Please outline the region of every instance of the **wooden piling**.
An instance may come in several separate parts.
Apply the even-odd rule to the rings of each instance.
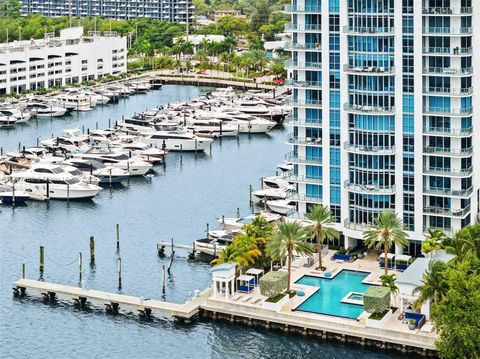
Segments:
[[[253,190],[252,185],[249,185],[249,203],[251,207],[253,204],[252,198],[252,194]]]
[[[166,276],[165,269],[165,265],[163,265],[162,268],[162,290],[165,295],[166,281]]]
[[[118,273],[118,290],[121,290],[122,286],[122,265],[121,258],[118,258],[118,269],[117,267]]]
[[[236,215],[238,219],[239,217],[240,219],[240,208],[237,207]]]
[[[44,272],[44,247],[42,246],[40,246],[40,267],[39,265],[40,276],[42,279]]]
[[[120,233],[119,224],[116,224],[116,246],[118,252],[120,249]]]
[[[83,253],[79,252],[79,259],[78,257],[79,263],[79,283],[83,282],[82,281],[82,270],[83,272],[82,264],[83,266],[82,259],[82,254]]]
[[[26,275],[26,266],[24,262],[22,265],[22,278],[25,279]]]
[[[209,231],[209,223],[207,223],[206,226],[206,236],[208,240],[210,238]]]
[[[90,263],[93,264],[95,263],[95,245],[94,236],[91,236],[90,239]]]

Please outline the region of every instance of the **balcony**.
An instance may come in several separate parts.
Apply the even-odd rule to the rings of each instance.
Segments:
[[[299,118],[299,117],[292,114],[291,114],[285,117],[284,124],[294,126],[301,126],[310,127],[321,128],[322,126],[322,122],[320,121],[314,121],[310,119],[303,118]]]
[[[309,107],[317,108],[321,108],[322,106],[322,101],[320,100],[312,100],[298,99],[294,99],[290,98],[286,100],[286,104],[291,106],[302,107],[306,107],[311,108]]]
[[[285,31],[302,31],[321,32],[322,30],[322,25],[320,24],[302,24],[288,23],[286,24],[285,25]]]
[[[319,81],[303,81],[297,80],[289,79],[284,82],[285,86],[292,87],[313,88],[322,88],[322,83]]]
[[[321,70],[322,68],[322,64],[318,62],[301,62],[290,60],[285,62],[285,67],[289,69],[306,69]]]
[[[459,109],[461,108],[452,109],[441,107],[424,107],[423,110],[424,114],[440,115],[447,116],[467,116],[472,114],[473,108]]]
[[[347,34],[354,35],[382,35],[389,34],[393,35],[395,32],[395,28],[393,27],[369,27],[349,26],[344,26],[343,28],[343,32]]]
[[[428,7],[422,9],[422,14],[425,15],[465,15],[472,14],[473,12],[473,8],[471,7]]]
[[[424,87],[423,89],[423,93],[426,94],[442,95],[455,96],[464,96],[469,95],[473,93],[473,87],[465,88],[457,88],[437,87]]]
[[[436,74],[444,76],[447,75],[462,75],[460,76],[470,75],[474,72],[472,67],[464,68],[456,68],[434,67],[424,67],[423,69],[423,73],[425,74],[432,75],[436,75]]]
[[[456,129],[441,127],[423,127],[423,133],[426,134],[435,135],[456,136],[468,136],[472,135],[473,131],[473,127],[462,129]]]
[[[309,51],[307,50],[317,51],[321,51],[322,47],[320,43],[305,43],[305,44],[293,42],[287,42],[284,47],[285,50],[304,50]]]
[[[285,174],[282,178],[290,182],[303,183],[322,184],[323,184],[323,182],[322,178],[315,178],[298,175],[291,173]]]
[[[395,185],[387,186],[379,186],[367,184],[359,184],[351,183],[350,181],[346,180],[344,183],[344,188],[351,191],[360,193],[371,194],[394,194],[396,191],[396,187]]]
[[[349,229],[363,232],[363,231],[367,230],[372,229],[373,225],[372,224],[360,223],[356,223],[352,222],[349,220],[345,220],[344,223],[344,227]]]
[[[286,161],[293,162],[293,163],[322,164],[323,162],[321,157],[316,157],[306,156],[308,157],[302,156],[297,155],[299,154],[295,154],[292,152],[288,152],[285,156]]]
[[[285,5],[284,8],[284,12],[291,13],[316,13],[320,14],[321,12],[321,6],[317,5]]]
[[[359,74],[375,75],[376,74],[380,75],[387,74],[394,74],[395,70],[394,66],[390,67],[380,67],[368,66],[370,67],[364,66],[356,66],[348,64],[347,64],[343,66],[344,73],[345,72]]]
[[[470,211],[470,205],[468,205],[468,206],[462,209],[457,209],[445,208],[438,206],[427,206],[423,208],[423,212],[426,214],[431,214],[443,216],[454,217],[465,217]]]
[[[357,153],[378,154],[383,154],[390,155],[395,154],[395,146],[374,146],[356,145],[352,144],[348,141],[344,143],[344,149],[348,151],[349,152]]]
[[[472,54],[473,50],[472,47],[461,48],[457,47],[453,48],[445,47],[423,47],[423,54],[428,55],[459,55]]]
[[[426,35],[471,35],[472,33],[472,27],[461,27],[457,28],[447,27],[424,27],[422,32]]]
[[[473,172],[473,168],[471,167],[467,169],[454,169],[441,167],[425,166],[424,165],[423,170],[424,174],[441,175],[445,176],[460,177],[466,177],[470,176]]]
[[[310,196],[306,194],[301,194],[295,193],[288,197],[289,200],[291,200],[299,202],[307,202],[318,203],[322,203],[322,197],[321,195],[315,196]]]
[[[358,113],[379,113],[383,114],[384,113],[388,113],[392,114],[395,113],[395,106],[385,107],[364,106],[360,105],[352,105],[348,103],[344,104],[344,110],[346,111]]]
[[[473,154],[473,147],[466,148],[464,149],[439,147],[427,146],[423,148],[423,152],[427,154],[431,154],[440,155],[450,156],[467,157]]]
[[[317,138],[305,137],[305,138],[294,136],[289,136],[289,137],[287,141],[288,144],[292,144],[308,146],[317,146],[321,147],[322,145],[322,140],[321,138]]]
[[[423,189],[424,193],[439,196],[451,196],[464,197],[468,197],[473,191],[473,187],[463,190],[455,190],[442,188],[438,188],[425,186]]]

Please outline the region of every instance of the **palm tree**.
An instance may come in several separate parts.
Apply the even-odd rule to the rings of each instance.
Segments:
[[[422,252],[426,254],[436,250],[441,249],[444,245],[447,238],[442,228],[428,228],[426,238],[425,240],[422,244]]]
[[[214,265],[225,263],[234,263],[242,267],[247,267],[253,264],[257,258],[262,257],[262,252],[258,248],[256,244],[254,239],[250,237],[245,234],[240,234],[233,240],[231,244],[227,245],[223,251],[219,253],[219,256],[210,263]]]
[[[444,262],[438,261],[430,261],[427,271],[424,273],[422,282],[424,283],[414,289],[413,294],[420,293],[419,298],[415,301],[414,305],[418,308],[428,300],[432,300],[432,302],[438,302],[445,298],[448,288],[447,281],[445,275],[445,270],[447,266]]]
[[[467,226],[459,230],[454,236],[458,239],[461,245],[461,257],[463,257],[469,253],[478,258],[480,258],[480,223],[475,223],[477,224]]]
[[[378,250],[383,247],[384,253],[385,275],[388,275],[388,251],[394,243],[399,246],[405,247],[408,243],[407,235],[403,228],[403,223],[396,213],[391,211],[386,211],[381,213],[374,221],[375,222],[374,227],[365,231],[364,232],[365,243],[369,249],[373,247]]]
[[[300,255],[311,255],[314,250],[312,245],[306,241],[308,237],[306,229],[296,222],[283,222],[278,225],[278,230],[272,237],[267,246],[267,253],[274,259],[280,260],[286,257],[288,262],[287,291],[288,293],[290,291],[291,271],[291,267],[293,252],[295,252]]]
[[[310,213],[306,214],[308,219],[314,222],[312,230],[313,237],[315,237],[317,242],[317,251],[319,259],[319,267],[323,267],[322,262],[322,254],[323,242],[326,238],[329,242],[330,241],[335,238],[339,238],[339,232],[332,226],[335,222],[335,217],[331,212],[328,206],[324,207],[323,205],[315,205],[312,209]]]

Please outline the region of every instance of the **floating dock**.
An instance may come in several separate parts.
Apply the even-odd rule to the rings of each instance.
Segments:
[[[279,90],[278,94],[282,94],[284,90],[281,90],[278,86],[261,83],[255,83],[251,81],[241,81],[228,79],[224,79],[216,77],[198,77],[175,75],[162,75],[158,74],[149,82],[153,85],[160,84],[178,84],[187,85],[223,87],[232,87],[240,89],[244,89]]]
[[[190,322],[194,316],[198,314],[200,306],[206,301],[211,291],[209,287],[191,300],[181,304],[168,302],[152,299],[101,291],[83,289],[78,287],[63,285],[41,281],[28,279],[20,279],[14,283],[14,295],[19,296],[23,296],[28,293],[32,295],[37,294],[50,301],[59,300],[72,301],[73,304],[83,306],[88,305],[103,306],[107,312],[116,313],[125,312],[137,312],[141,315],[147,317],[153,316],[166,317],[171,317],[186,322]]]

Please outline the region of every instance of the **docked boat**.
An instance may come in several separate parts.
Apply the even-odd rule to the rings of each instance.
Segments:
[[[262,181],[264,188],[269,188],[280,189],[291,188],[292,184],[283,178],[279,176],[271,176],[269,177],[264,177],[263,176]]]
[[[230,230],[241,229],[245,224],[249,224],[253,222],[257,215],[248,215],[250,216],[242,217],[222,218],[218,220],[222,225],[225,230]],[[267,212],[263,212],[258,215],[263,217],[266,221],[270,223],[279,221],[282,217],[278,214],[271,213]]]
[[[257,190],[252,192],[252,201],[256,203],[265,202],[265,201],[274,200],[285,199],[289,196],[290,192],[288,189],[265,188],[263,189]]]
[[[31,113],[38,118],[49,117],[59,117],[63,116],[67,113],[67,109],[63,107],[53,104],[55,103],[49,102],[29,101],[20,105]]]
[[[9,205],[18,205],[23,204],[31,197],[26,192],[20,191],[8,191],[4,192],[0,192],[0,201],[2,204]]]
[[[267,200],[266,203],[267,207],[273,212],[283,215],[287,215],[288,212],[296,208],[296,202],[288,199],[281,199],[279,200]]]
[[[173,131],[159,131],[148,133],[142,140],[149,145],[158,148],[165,149],[171,151],[205,151],[209,149],[213,140],[208,138],[201,138],[189,132],[181,130],[175,130]]]
[[[86,183],[66,171],[61,166],[50,164],[39,164],[26,171],[13,173],[10,177],[15,183],[17,189],[26,193],[33,199],[41,200],[52,199],[65,199],[69,200],[84,199],[91,199],[101,191],[101,187],[93,184]]]
[[[205,119],[192,119],[187,121],[187,129],[191,131],[195,134],[199,134],[204,133],[201,131],[206,131],[209,133],[213,134],[214,137],[233,137],[238,136],[239,132],[239,128],[232,125],[224,124],[222,120],[212,119],[209,120]]]
[[[267,132],[273,128],[277,125],[277,123],[264,118],[258,118],[254,116],[248,115],[239,111],[227,111],[223,112],[206,112],[202,113],[202,115],[221,120],[226,124],[230,124],[233,126],[237,127],[240,133],[263,133]]]
[[[6,116],[0,115],[0,127],[7,128],[9,128],[14,125],[17,121],[15,118]]]
[[[53,101],[58,105],[67,109],[71,111],[88,111],[92,110],[92,97],[79,93],[74,94],[68,93],[63,93],[54,97]]]
[[[63,163],[73,166],[84,173],[89,174],[97,178],[99,184],[108,184],[108,185],[121,183],[129,178],[130,176],[129,172],[117,167],[110,166],[106,166],[102,163],[98,161],[92,160],[88,160],[77,158],[71,158]]]
[[[2,115],[8,118],[12,118],[15,119],[15,123],[24,123],[30,120],[31,116],[30,112],[22,109],[10,107],[6,108],[0,108],[0,115]]]
[[[283,172],[288,172],[292,170],[293,170],[294,164],[291,162],[283,162],[285,163],[278,164],[277,167],[279,169]]]

